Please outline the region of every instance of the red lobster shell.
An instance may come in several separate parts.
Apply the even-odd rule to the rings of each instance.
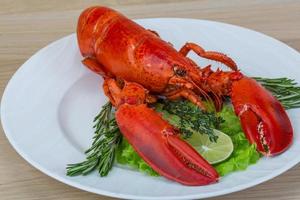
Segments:
[[[145,29],[116,11],[105,7],[91,7],[82,12],[79,18],[77,30],[78,43],[81,52],[84,57],[83,63],[89,68],[103,77],[105,81],[103,87],[112,104],[117,108],[116,119],[121,132],[144,160],[158,173],[170,179],[186,185],[204,185],[216,182],[219,176],[212,166],[188,144],[180,139],[179,132],[163,119],[152,109],[147,107],[147,103],[155,101],[157,96],[164,96],[169,99],[186,98],[201,108],[206,109],[201,99],[206,98],[213,99],[217,108],[221,107],[223,97],[230,96],[236,113],[240,117],[243,129],[250,142],[256,144],[259,151],[266,155],[276,155],[287,149],[292,142],[293,132],[291,124],[287,115],[280,102],[258,83],[254,80],[245,76],[237,70],[237,66],[233,60],[224,54],[212,51],[206,51],[201,47],[193,43],[187,43],[178,51],[169,44],[161,39],[156,32]],[[223,63],[233,70],[228,72],[218,70],[214,72],[208,66],[202,69],[186,56],[191,50],[204,58],[213,60]]]

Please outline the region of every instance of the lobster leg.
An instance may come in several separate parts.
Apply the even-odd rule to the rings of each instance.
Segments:
[[[192,81],[185,80],[185,79],[181,77],[174,76],[169,80],[168,84],[172,87],[179,87],[179,89],[168,91],[168,88],[166,91],[165,96],[170,99],[176,99],[181,97],[186,99],[190,101],[196,105],[203,110],[206,110],[204,106],[200,97],[200,95],[206,99],[206,100],[210,100],[210,98],[208,94],[202,89],[201,89],[199,85],[197,85]],[[197,93],[193,92],[196,91]]]
[[[200,46],[194,43],[187,43],[180,49],[179,53],[183,54],[182,55],[186,56],[190,50],[192,50],[198,55],[201,57],[208,59],[217,61],[222,63],[226,65],[233,70],[236,71],[238,70],[237,67],[236,63],[229,57],[226,55],[222,53],[213,51],[206,51]]]
[[[103,77],[109,77],[109,74],[104,68],[96,59],[97,58],[87,57],[86,58],[85,57],[83,61],[82,59],[82,63],[88,68],[92,71],[102,76]]]
[[[120,88],[115,80],[115,79],[110,78],[106,78],[104,81],[103,86],[104,91],[106,96],[110,99],[110,103],[111,102],[113,106],[117,106],[119,103],[120,98],[119,96],[121,92],[121,88]]]
[[[199,97],[199,96],[195,94],[192,90],[186,89],[185,89],[177,91],[175,94],[169,95],[168,94],[167,98],[172,100],[173,99],[177,99],[181,97],[182,97],[190,101],[194,104],[201,108],[202,110],[206,110],[206,109],[203,103]]]

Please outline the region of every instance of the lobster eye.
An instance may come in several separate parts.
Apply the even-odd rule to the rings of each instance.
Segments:
[[[182,77],[186,75],[186,73],[187,73],[185,69],[182,69],[179,65],[175,64],[173,65],[173,69],[175,73],[175,74]]]

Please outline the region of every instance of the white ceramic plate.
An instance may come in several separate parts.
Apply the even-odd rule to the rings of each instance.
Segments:
[[[90,145],[93,132],[92,125],[92,120],[102,106],[107,100],[103,93],[102,86],[102,78],[86,69],[80,62],[82,58],[79,52],[75,35],[73,34],[57,41],[42,49],[29,59],[17,72],[10,81],[5,90],[1,105],[1,120],[6,135],[10,142],[20,155],[35,167],[50,176],[62,182],[84,190],[104,195],[122,198],[139,199],[189,199],[209,197],[235,192],[261,183],[281,174],[299,162],[300,142],[299,138],[300,122],[300,112],[296,109],[288,112],[293,124],[295,134],[294,143],[289,150],[279,156],[272,158],[262,158],[257,164],[250,167],[245,171],[233,173],[221,179],[219,183],[207,186],[197,187],[189,187],[161,178],[151,177],[138,172],[118,167],[114,167],[107,177],[100,178],[96,172],[84,177],[67,177],[65,168],[67,164],[82,161],[85,157],[83,152]],[[208,21],[188,19],[149,19],[137,20],[141,25],[157,31],[163,39],[172,42],[178,50],[186,41],[192,41],[202,45],[205,49],[223,52],[229,55],[236,61],[243,72],[250,76],[275,77],[286,77],[293,78],[300,82],[299,66],[300,62],[300,54],[283,43],[262,34],[243,28],[222,23]],[[192,58],[202,66],[209,63],[191,54]]]

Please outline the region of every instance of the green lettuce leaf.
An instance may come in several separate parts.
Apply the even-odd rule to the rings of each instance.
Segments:
[[[239,119],[235,114],[231,106],[229,105],[225,105],[219,115],[223,118],[224,122],[220,125],[219,129],[231,137],[234,147],[234,151],[230,157],[224,161],[218,164],[214,165],[215,168],[220,175],[223,176],[232,172],[241,170],[245,170],[249,165],[254,164],[259,160],[260,154],[256,150],[255,145],[251,145],[246,138],[242,130]]]

